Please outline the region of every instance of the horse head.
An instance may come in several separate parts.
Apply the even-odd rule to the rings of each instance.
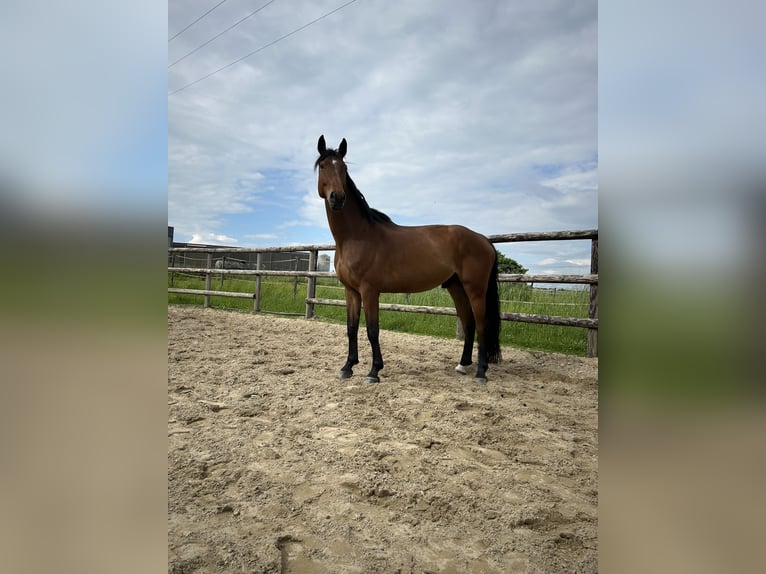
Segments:
[[[345,185],[347,174],[347,168],[343,160],[347,150],[347,143],[344,137],[337,150],[326,147],[324,136],[319,137],[317,149],[320,155],[315,164],[315,169],[319,169],[318,186],[319,196],[326,200],[331,210],[336,211],[343,209],[346,201],[346,194]]]

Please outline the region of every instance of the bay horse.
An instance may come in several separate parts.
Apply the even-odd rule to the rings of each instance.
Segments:
[[[478,334],[478,364],[475,376],[476,383],[485,384],[488,362],[499,362],[501,355],[499,336],[501,324],[497,280],[497,255],[494,247],[486,237],[460,225],[399,226],[386,215],[370,206],[349,175],[344,160],[348,144],[343,138],[337,150],[327,148],[323,134],[318,141],[319,156],[314,166],[318,172],[318,194],[324,201],[328,222],[336,244],[335,266],[337,277],[344,286],[347,312],[348,358],[340,373],[340,379],[353,376],[353,367],[359,362],[357,340],[361,306],[365,313],[367,336],[372,349],[372,367],[366,379],[367,383],[379,383],[379,372],[384,366],[379,341],[379,294],[384,293],[409,293],[426,291],[440,285],[449,291],[465,334],[463,352],[456,370],[463,375],[472,361],[474,338]]]

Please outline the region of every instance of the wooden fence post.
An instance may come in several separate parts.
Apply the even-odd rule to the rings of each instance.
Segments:
[[[254,299],[254,308],[253,312],[256,313],[260,311],[261,297],[261,290],[262,276],[258,274],[256,277]],[[258,252],[256,258],[256,270],[259,271],[261,270],[262,262],[262,253]]]
[[[299,276],[295,275],[293,281],[293,300],[295,300],[297,293],[298,277]],[[296,254],[295,257],[294,270],[297,272],[299,269],[299,254]]]
[[[587,334],[587,357],[598,357],[598,329],[588,329]],[[598,284],[591,284],[590,289],[589,314],[589,318],[594,319],[598,319]],[[591,274],[598,274],[598,239],[593,239],[591,251]]]
[[[211,288],[211,275],[208,271],[205,276],[205,290],[210,292]],[[208,270],[212,268],[212,252],[207,253],[207,268]],[[204,295],[204,307],[206,308],[210,307],[210,295]]]
[[[309,276],[307,280],[307,299],[314,299],[316,296],[316,277]],[[318,250],[311,250],[309,254],[308,270],[314,273],[317,269],[318,259]],[[310,319],[314,317],[314,304],[307,301],[306,306],[305,318]]]

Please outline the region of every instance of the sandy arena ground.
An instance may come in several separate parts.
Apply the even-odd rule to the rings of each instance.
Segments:
[[[382,331],[380,337],[385,364],[379,385],[364,384],[371,354],[362,328],[360,332],[360,363],[349,381],[336,378],[346,354],[345,325],[216,310],[169,306],[168,311],[168,571],[174,574],[241,573],[572,573],[597,571],[598,425],[598,360],[503,348],[504,361],[488,369],[489,383],[483,387],[454,372],[462,342]]]

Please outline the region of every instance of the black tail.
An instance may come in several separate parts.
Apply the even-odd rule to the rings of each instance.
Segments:
[[[497,254],[495,254],[495,260],[492,271],[490,275],[486,296],[485,315],[485,332],[484,336],[486,348],[488,353],[488,361],[491,363],[499,363],[501,359],[500,334],[501,325],[499,296],[497,276],[498,274],[498,261]]]

